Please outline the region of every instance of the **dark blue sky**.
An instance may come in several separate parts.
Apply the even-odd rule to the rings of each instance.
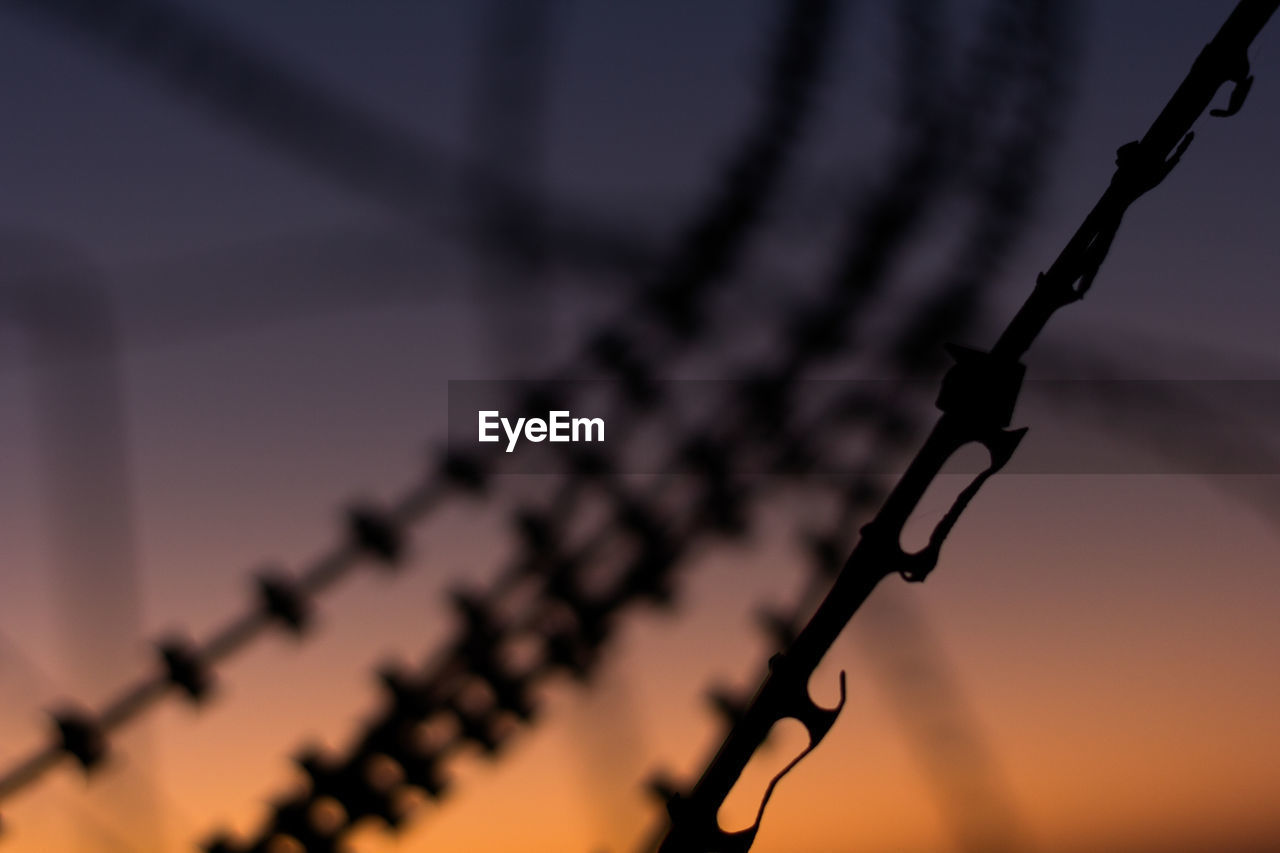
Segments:
[[[0,9],[0,52],[9,84],[0,91],[0,113],[9,118],[0,140],[0,222],[67,240],[105,267],[337,225],[379,227],[397,220],[379,201],[350,190],[180,96],[98,46],[14,9]],[[704,179],[749,113],[754,68],[774,13],[770,3],[722,0],[696,3],[561,3],[553,46],[546,146],[548,183],[560,195],[629,219],[664,224],[705,189]],[[1254,51],[1258,84],[1250,108],[1229,123],[1207,122],[1179,175],[1132,216],[1107,273],[1134,276],[1115,296],[1117,312],[1136,313],[1158,298],[1172,321],[1192,315],[1248,343],[1260,337],[1258,300],[1275,305],[1262,275],[1278,262],[1271,225],[1280,183],[1272,158],[1280,126],[1274,98],[1277,61],[1268,32]],[[468,152],[468,107],[484,3],[399,4],[192,2],[186,4],[360,106],[408,128],[449,155]],[[1214,2],[1081,4],[1081,69],[1069,133],[1055,172],[1054,198],[1045,205],[1043,259],[1084,211],[1110,173],[1112,149],[1144,128],[1231,5]],[[883,6],[848,4],[840,57],[809,159],[814,175],[829,175],[874,163],[893,57]],[[947,8],[951,29],[970,31],[978,4],[964,2]],[[1239,218],[1182,215],[1189,209],[1243,211]]]

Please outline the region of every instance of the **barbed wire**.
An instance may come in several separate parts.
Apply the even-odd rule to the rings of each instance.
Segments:
[[[257,599],[251,611],[230,621],[199,645],[186,638],[173,637],[159,644],[160,670],[126,688],[95,714],[74,707],[55,713],[56,738],[0,776],[0,800],[32,784],[68,755],[87,770],[98,766],[106,753],[108,736],[176,690],[197,702],[206,697],[217,666],[275,626],[300,634],[309,621],[312,602],[355,569],[368,564],[394,568],[405,554],[407,530],[427,517],[447,495],[483,492],[489,472],[473,460],[449,453],[386,509],[363,506],[348,511],[343,538],[290,579],[278,570],[265,570],[256,579]],[[624,313],[612,329],[594,339],[583,356],[565,366],[570,373],[586,361],[625,379],[634,380],[637,368],[625,337],[638,325],[649,324],[651,337],[664,336],[671,351],[689,343],[716,278],[729,270],[772,196],[811,106],[810,91],[819,79],[833,11],[831,0],[791,0],[783,16],[764,87],[759,118],[731,158],[723,180],[680,241],[668,270],[642,287],[642,310]],[[573,500],[582,482],[603,476],[592,460],[578,459],[583,466],[570,481],[565,500]],[[623,402],[642,409],[639,388],[623,381],[631,397]]]
[[[965,318],[965,316],[972,316],[975,310],[972,302],[977,295],[977,293],[964,292],[964,288],[956,288],[955,292],[947,293],[945,287],[942,291],[948,294],[944,297],[940,298],[934,305],[933,311],[924,311],[917,316],[926,327],[935,327],[940,319],[945,323],[951,323],[951,328],[960,328],[962,324],[955,318]],[[898,447],[904,436],[901,429],[910,425],[905,417],[905,412],[897,411],[890,406],[883,410],[883,414],[876,416],[876,422],[883,431],[883,436],[880,429],[877,430],[877,438],[883,438],[884,442]],[[617,342],[610,343],[603,338],[599,338],[596,342],[600,347],[600,351],[595,353],[602,359],[612,361],[612,369],[626,372],[633,382],[638,382],[642,384],[645,382],[644,371],[634,364],[627,365],[626,362],[630,356],[630,352],[623,352],[612,344]],[[902,352],[897,353],[901,359],[906,359],[912,352],[916,353],[915,357],[919,357],[920,353],[932,346],[936,343],[938,336],[923,333],[918,331],[910,336],[901,336],[905,343],[902,343]],[[846,492],[845,497],[850,498],[856,492],[861,491],[863,498],[858,502],[850,501],[846,503],[846,519],[851,519],[855,516],[853,511],[860,507],[864,507],[867,499],[867,483],[861,481],[855,484]],[[322,775],[327,774],[331,775],[335,772],[333,763],[326,763],[317,756],[307,757],[305,764],[308,768],[308,772],[314,770]],[[166,670],[173,672],[175,668],[181,669],[185,666],[189,669],[189,660],[185,663],[179,660],[175,661],[172,652],[174,646],[183,646],[183,643],[177,642],[173,642],[165,652],[165,662]],[[979,255],[989,251],[988,245],[1000,245],[1000,239],[997,234],[987,234],[992,240],[984,241],[973,241],[970,245]],[[474,483],[467,476],[466,471],[456,471],[456,474],[463,474],[462,478],[459,482],[453,483],[454,487],[462,488],[464,492],[474,490]],[[828,543],[836,539],[836,532],[847,532],[850,528],[847,526],[836,525],[836,530],[826,536],[818,534],[814,537],[816,545],[818,539],[826,539]],[[703,534],[699,533],[690,533],[688,542],[676,547],[677,551],[689,551],[694,543],[696,539],[700,539]],[[774,612],[771,622],[774,630],[776,630],[789,621],[794,625],[795,619],[788,620]],[[471,675],[479,675],[481,679],[490,682],[486,688],[479,688],[482,692],[486,689],[492,689],[497,695],[497,689],[495,685],[483,671],[471,672]],[[992,165],[988,170],[993,173],[998,172],[996,164],[1000,165],[1000,168],[1004,168],[1005,164],[1000,162],[1005,159],[999,155],[992,155]],[[545,672],[540,672],[530,679],[530,690],[534,685],[534,681],[538,681],[545,675],[549,675],[556,671],[563,671],[563,667],[558,670],[553,668]],[[195,695],[204,693],[204,690],[194,690],[186,684],[181,684],[170,675],[173,684],[182,686],[190,694]],[[313,594],[311,590],[301,589],[294,589],[293,592],[300,592],[307,593],[300,597],[306,599],[311,597],[320,592],[326,586],[316,589]],[[860,415],[864,416],[870,414],[860,406],[864,401],[853,401],[845,400],[843,401],[837,401],[837,405],[846,405],[851,402],[859,402],[858,410]],[[689,524],[696,530],[700,530],[705,528],[705,519],[697,518]],[[514,716],[520,719],[521,714],[516,712],[515,708],[510,708],[503,705],[503,714]],[[466,461],[454,459],[450,461],[445,462],[445,466],[461,464],[463,468],[467,466]],[[539,526],[538,520],[534,519],[525,519],[529,525],[529,530],[533,530]],[[982,259],[982,257],[970,257],[969,261],[974,261],[974,266],[980,266],[984,260],[996,260],[994,259]],[[1001,849],[1000,845],[985,845],[980,844],[973,849]],[[332,799],[335,803],[340,799],[331,794],[326,794],[321,797],[311,799],[316,800]],[[801,453],[806,449],[802,447],[797,447],[793,443],[787,445],[787,449]],[[476,738],[470,738],[472,743],[480,743],[488,749],[488,744],[485,743],[483,738],[476,740]],[[471,602],[463,602],[462,609],[468,613],[467,620],[471,617],[468,608]],[[311,807],[307,810],[308,820],[315,810],[316,802],[312,802]],[[594,471],[590,474],[594,479],[609,473],[602,473],[602,471]],[[448,713],[449,716],[456,716],[456,709],[451,706],[444,713]],[[629,603],[634,603],[631,598],[627,601],[618,603],[618,610]],[[507,724],[507,722],[499,721],[493,724],[494,729],[499,729],[499,727]],[[360,525],[360,521],[354,515],[350,523],[354,526]],[[595,462],[588,460],[577,460],[588,466],[594,465]],[[988,279],[983,277],[974,277],[974,282],[981,283]],[[723,487],[716,486],[712,490],[718,494],[724,491]],[[643,503],[645,501],[636,501],[635,496],[626,496],[626,501],[633,501]],[[406,528],[416,522],[414,521],[407,521],[407,523],[401,524],[401,528]],[[430,514],[430,510],[424,510],[419,520],[423,519]],[[437,497],[432,500],[448,500],[444,493]],[[695,330],[691,337],[698,337],[702,330]],[[792,470],[789,463],[780,470],[787,471]],[[398,514],[394,509],[386,515],[394,517]],[[378,769],[382,772],[388,772],[388,767],[384,765]],[[583,675],[590,670],[590,665],[585,665]],[[500,747],[500,740],[494,743],[493,749]],[[822,430],[815,430],[814,435],[823,435]],[[369,552],[366,547],[365,552],[366,557],[377,551]],[[1020,224],[1020,220],[1016,219],[1009,219],[1016,224]],[[590,555],[583,558],[587,562],[591,562]],[[326,558],[321,558],[316,567],[323,563]],[[728,703],[724,701],[724,707],[732,709]],[[819,560],[817,553],[817,548],[815,548],[815,560]],[[708,480],[707,487],[712,489],[712,483]],[[608,488],[617,489],[617,484],[613,484]],[[822,576],[823,579],[827,577],[816,572],[814,576]],[[306,584],[298,583],[298,587],[305,587]],[[468,661],[467,666],[469,666],[476,661]],[[966,268],[967,264],[960,264],[961,268]],[[846,352],[837,346],[837,351]],[[190,653],[188,657],[199,657]],[[200,661],[200,663],[209,663],[212,661]],[[444,751],[439,757],[444,758],[445,756]],[[1009,850],[1009,845],[1005,844],[1004,848]],[[612,619],[612,616],[607,616],[605,620]],[[995,149],[987,149],[988,154]],[[705,498],[709,503],[713,498]],[[498,637],[498,645],[503,638]],[[387,753],[380,757],[388,758]],[[827,434],[836,434],[828,430]],[[988,90],[982,90],[982,93],[987,93]],[[528,533],[535,536],[540,534],[532,533]],[[658,416],[662,415],[662,412],[658,411]],[[242,849],[240,848],[224,848],[227,849]],[[820,314],[820,311],[815,311],[815,314]],[[399,678],[399,676],[392,676],[392,678]],[[1001,254],[997,250],[996,255]],[[805,432],[805,430],[799,430],[799,432]],[[823,464],[819,460],[818,465]],[[733,526],[733,522],[727,526]],[[615,491],[614,496],[618,497]],[[248,849],[258,849],[256,848],[245,848]],[[700,510],[700,512],[705,512],[705,510]],[[188,647],[187,651],[192,651]],[[384,517],[383,521],[388,520]],[[187,679],[192,681],[196,679]],[[608,354],[612,352],[612,356]],[[400,506],[398,502],[396,506]],[[341,772],[348,772],[344,770]]]
[[[977,491],[1012,455],[1025,430],[1007,430],[1022,379],[1021,358],[1056,311],[1082,298],[1093,282],[1130,204],[1160,183],[1177,164],[1191,140],[1190,129],[1225,82],[1235,83],[1227,108],[1211,114],[1232,115],[1238,110],[1251,83],[1246,50],[1280,3],[1242,0],[1196,61],[1188,75],[1142,139],[1121,147],[1111,184],[1051,266],[1038,277],[1036,287],[989,352],[952,346],[956,364],[947,372],[937,404],[943,414],[870,521],[862,527],[856,545],[813,614],[786,639],[784,651],[771,657],[767,674],[748,702],[738,710],[726,736],[689,793],[673,793],[667,804],[672,823],[659,844],[660,851],[743,853],[753,845],[767,804],[779,781],[826,737],[845,703],[844,675],[840,675],[840,702],[833,708],[819,707],[808,694],[808,683],[820,661],[881,579],[898,572],[908,581],[923,581],[937,564],[941,545]],[[798,720],[808,733],[808,746],[768,784],[752,825],[735,833],[723,830],[717,814],[745,768],[777,722],[787,719]],[[905,525],[946,462],[962,445],[980,443],[990,453],[990,464],[966,486],[932,530],[925,548],[908,553],[899,541]]]
[[[981,313],[983,296],[999,278],[1001,264],[1030,224],[1032,203],[1044,184],[1046,163],[1056,141],[1072,66],[1065,47],[1071,23],[1064,3],[996,3],[990,6],[988,33],[1001,35],[1020,47],[1008,76],[1022,85],[1010,108],[1005,140],[985,140],[983,147],[992,166],[977,170],[979,199],[967,237],[920,309],[905,320],[882,354],[897,375],[889,387],[843,395],[792,434],[815,440],[847,441],[846,432],[831,430],[832,423],[851,427],[863,422],[871,432],[860,473],[837,484],[833,520],[827,530],[812,528],[802,533],[802,545],[810,563],[808,578],[790,610],[764,603],[755,613],[773,652],[782,652],[791,644],[830,586],[869,509],[883,497],[884,460],[900,455],[923,428],[923,414],[911,390],[939,372],[938,343],[968,335]],[[961,849],[975,851],[1025,850],[1014,803],[992,775],[992,762],[973,725],[966,723],[956,688],[937,661],[920,619],[903,600],[891,616],[875,620],[863,648],[924,758],[942,806],[955,830]],[[949,133],[964,139],[973,125],[993,126],[998,103],[983,86],[984,110],[960,109],[953,117]],[[711,705],[731,728],[743,714],[751,696],[718,687],[707,692]],[[666,774],[660,774],[650,782],[651,791],[665,803],[684,793]],[[640,848],[647,853],[657,848],[668,828],[664,825]],[[797,456],[793,442],[783,441],[784,452]],[[821,453],[810,447],[798,455]]]
[[[620,610],[642,600],[671,601],[673,571],[707,535],[742,533],[747,525],[748,488],[731,473],[749,450],[761,450],[762,427],[770,437],[788,408],[780,398],[806,369],[845,350],[845,328],[870,296],[927,200],[937,194],[946,146],[927,110],[908,111],[921,153],[905,159],[889,189],[852,218],[850,241],[860,249],[846,252],[825,297],[798,315],[827,321],[826,335],[791,334],[782,372],[761,375],[748,394],[724,401],[732,428],[697,433],[678,450],[685,458],[698,457],[698,485],[679,508],[660,517],[653,509],[671,502],[671,483],[661,483],[643,498],[617,492],[616,482],[603,490],[616,511],[574,548],[564,542],[566,511],[562,492],[543,516],[524,515],[524,533],[539,556],[524,555],[499,578],[532,573],[536,594],[517,583],[500,580],[486,596],[460,595],[457,600],[463,615],[463,634],[417,673],[387,672],[382,677],[390,695],[389,708],[369,721],[346,756],[329,760],[311,750],[298,757],[310,787],[277,801],[263,831],[241,844],[222,836],[209,843],[210,851],[258,851],[286,837],[308,850],[337,850],[349,832],[366,819],[375,818],[397,828],[409,814],[402,795],[410,787],[438,798],[446,788],[441,765],[460,748],[471,743],[490,753],[501,747],[517,722],[533,716],[533,692],[547,677],[567,671],[586,678]],[[520,669],[503,671],[497,662],[518,645],[524,660]],[[618,566],[609,542],[629,538],[634,552]],[[921,165],[931,165],[939,157],[932,181],[921,181]],[[591,596],[583,590],[601,585],[600,574],[612,579],[601,593]],[[424,743],[417,733],[434,731],[434,739]],[[793,459],[785,459],[779,470],[789,471]],[[866,227],[887,220],[896,227]],[[1052,98],[1040,105],[1051,113]]]

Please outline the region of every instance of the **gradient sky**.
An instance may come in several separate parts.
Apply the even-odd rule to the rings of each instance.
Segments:
[[[248,573],[266,560],[297,564],[330,543],[340,508],[352,497],[390,498],[414,479],[443,429],[446,380],[511,373],[493,362],[492,306],[477,305],[468,254],[186,100],[92,43],[0,5],[0,115],[0,281],[92,284],[118,315],[127,471],[129,528],[139,584],[134,634],[118,638],[127,654],[88,667],[52,577],[61,554],[94,551],[50,518],[51,468],[37,405],[50,368],[24,331],[0,317],[0,763],[41,742],[44,708],[71,696],[93,703],[148,665],[145,640],[178,627],[200,636],[246,605]],[[925,587],[882,589],[886,603],[906,598],[923,614],[994,753],[1027,835],[1041,851],[1280,848],[1273,791],[1280,790],[1280,637],[1275,478],[1248,478],[1253,501],[1240,500],[1240,478],[1068,474],[1000,476],[985,488],[948,543],[943,566]],[[286,757],[309,740],[339,747],[376,704],[369,667],[391,655],[415,662],[447,636],[440,592],[460,581],[480,586],[500,563],[499,511],[470,505],[420,529],[412,569],[395,580],[362,573],[321,604],[322,629],[306,644],[270,639],[226,668],[219,700],[197,713],[174,701],[120,738],[121,759],[88,788],[66,767],[3,808],[11,831],[0,850],[181,850],[221,825],[248,831],[294,776]],[[752,684],[766,650],[749,623],[754,604],[794,594],[799,560],[790,533],[806,507],[781,496],[769,503],[751,545],[711,551],[692,566],[679,611],[631,617],[594,692],[557,684],[538,723],[497,763],[459,761],[457,795],[413,825],[400,847],[369,833],[357,850],[631,850],[658,814],[638,786],[656,768],[693,773],[719,731],[700,694],[712,680]],[[1274,21],[1251,52],[1257,84],[1239,117],[1202,120],[1188,155],[1166,183],[1132,209],[1090,298],[1056,318],[1046,341],[1056,353],[1107,345],[1134,376],[1275,378],[1280,254],[1280,52]],[[764,0],[565,4],[558,18],[547,119],[546,182],[556,195],[662,240],[694,200],[753,106],[752,74],[772,18]],[[482,3],[185,2],[340,93],[457,156],[468,152],[467,110]],[[1116,147],[1142,133],[1232,6],[1229,2],[1140,2],[1082,5],[1074,102],[1037,227],[1010,263],[993,317],[1007,316],[1107,183]],[[816,696],[831,700],[837,670],[849,670],[851,702],[828,741],[778,788],[757,851],[955,850],[945,816],[873,675],[856,623],[814,680]],[[813,187],[846,188],[875,175],[892,72],[883,9],[862,7],[843,16],[838,58],[791,203],[799,211]],[[519,372],[537,373],[581,334],[584,305],[610,304],[617,282],[567,282],[551,296],[544,343]],[[785,299],[787,283],[749,284],[744,314]],[[952,27],[971,30],[978,3],[946,3]],[[812,240],[779,263],[813,275]],[[801,740],[791,733],[764,760],[784,764]],[[755,809],[744,793],[723,815],[740,822]],[[1089,441],[1114,440],[1082,420]]]

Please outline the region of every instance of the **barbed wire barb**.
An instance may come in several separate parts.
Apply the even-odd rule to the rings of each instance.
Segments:
[[[1057,310],[1079,300],[1090,287],[1129,205],[1164,179],[1187,148],[1191,128],[1224,82],[1244,86],[1248,76],[1247,48],[1280,4],[1263,0],[1242,0],[1192,66],[1191,70],[1142,140],[1120,147],[1116,172],[1102,197],[1047,271],[989,352],[954,345],[949,348],[956,363],[944,377],[937,403],[942,415],[871,521],[862,527],[860,537],[826,597],[784,652],[770,658],[769,673],[688,795],[675,795],[668,804],[672,825],[659,848],[664,853],[742,853],[753,845],[769,796],[790,766],[769,785],[754,825],[732,834],[719,827],[718,811],[748,763],[778,720],[795,719],[807,729],[810,740],[804,754],[817,747],[830,729],[843,704],[843,675],[840,704],[833,708],[820,708],[808,695],[808,680],[847,623],[883,578],[895,573],[912,582],[924,581],[937,565],[944,540],[982,485],[1006,464],[1027,430],[1008,428],[1025,369],[1019,360]],[[930,484],[959,447],[975,442],[987,448],[991,462],[959,495],[937,523],[925,548],[908,554],[900,545],[901,532]]]

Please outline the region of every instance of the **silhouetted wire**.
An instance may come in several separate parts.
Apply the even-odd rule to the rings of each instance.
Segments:
[[[450,686],[448,673],[442,673],[428,666],[429,677],[416,683],[415,694],[420,705],[419,716],[394,722],[394,708],[392,717],[379,717],[355,751],[355,759],[349,759],[332,769],[342,775],[345,787],[340,795],[335,795],[333,786],[317,791],[314,787],[308,800],[289,800],[277,807],[277,814],[286,816],[261,834],[257,841],[238,847],[226,847],[214,849],[257,849],[278,835],[291,835],[297,840],[297,831],[313,832],[314,828],[308,816],[326,796],[345,803],[354,798],[366,808],[370,797],[367,787],[370,783],[361,773],[362,762],[371,762],[379,755],[385,756],[386,728],[406,727],[415,722],[436,719],[441,715],[457,715],[451,705],[465,688],[457,685]],[[727,465],[717,465],[719,482],[707,489],[710,500],[692,507],[688,517],[673,527],[679,534],[668,537],[667,552],[661,564],[645,566],[645,571],[668,574],[696,537],[705,535],[708,520],[701,517],[711,509],[711,518],[722,526],[727,519],[718,519],[725,497],[731,492],[722,484]],[[612,610],[621,606],[632,594],[634,571],[624,576],[611,595],[597,598],[595,604],[597,612],[588,622],[601,627]],[[500,631],[492,627],[500,622],[493,614],[499,607],[492,602],[484,606],[485,616],[480,620],[499,636],[490,641],[509,640],[526,624],[535,620],[525,615],[513,624],[504,622]],[[592,537],[583,549],[562,559],[561,571],[566,575],[557,582],[562,588],[571,583],[571,570],[562,565],[566,562],[574,573],[583,568],[600,541]],[[732,431],[728,434],[718,434],[699,441],[700,449],[714,447],[730,461],[745,437]],[[464,725],[455,725],[452,735],[439,744],[435,756],[438,761],[445,751],[451,751],[469,739]],[[384,790],[377,814],[385,820],[388,814],[395,815],[394,799]],[[527,690],[533,686],[529,682],[540,676],[543,663],[524,669],[520,680]],[[755,426],[761,410],[758,405],[754,411],[744,412],[742,417],[729,417],[728,421],[735,424],[746,423]],[[548,520],[544,517],[536,526],[538,538],[548,540],[554,536],[554,528],[548,531]],[[580,592],[572,596],[573,610],[582,611],[585,602]],[[334,843],[328,835],[324,841],[318,841],[308,835],[305,843],[326,845]],[[742,525],[742,515],[731,513],[728,526]],[[472,614],[480,607],[472,597],[467,605],[468,612]],[[640,501],[635,506],[654,506],[657,500]],[[644,578],[642,590],[659,579]],[[740,484],[735,484],[732,494],[742,494]],[[303,763],[314,764],[315,756],[308,756]],[[659,593],[666,597],[665,582]],[[374,740],[374,749],[370,750],[370,739]],[[800,346],[808,342],[801,338]],[[787,363],[797,364],[794,359]]]
[[[356,567],[368,561],[394,567],[404,552],[404,532],[448,494],[458,490],[477,493],[484,488],[485,470],[468,460],[446,454],[437,471],[423,478],[388,509],[355,508],[348,515],[345,537],[291,580],[273,569],[258,576],[258,602],[253,610],[223,627],[201,644],[175,637],[160,648],[161,671],[124,690],[95,715],[83,710],[59,714],[57,738],[0,777],[0,798],[34,782],[67,754],[89,770],[105,756],[108,734],[145,711],[175,688],[197,702],[207,695],[215,667],[274,625],[300,632],[307,624],[310,601]],[[761,119],[734,158],[708,210],[697,219],[682,242],[669,274],[649,283],[643,312],[626,314],[612,334],[623,334],[638,319],[654,325],[655,332],[665,329],[674,343],[689,343],[699,303],[709,295],[713,278],[724,273],[744,246],[747,234],[759,219],[808,108],[807,91],[816,79],[830,3],[819,0],[798,0],[791,5],[782,28]],[[597,339],[586,356],[608,370],[629,372],[618,360],[619,352]]]
[[[546,346],[554,318],[547,275],[548,249],[542,236],[541,212],[534,205],[547,194],[541,183],[544,161],[545,122],[555,17],[562,9],[562,0],[483,0],[477,71],[470,109],[471,148],[481,169],[468,196],[474,205],[475,226],[481,237],[470,253],[478,285],[472,288],[490,345],[495,375],[517,376],[533,355]],[[599,742],[614,745],[638,742],[635,720],[621,707],[605,717],[608,730],[599,733]],[[582,787],[583,801],[600,813],[608,812],[603,786],[588,783]],[[606,770],[614,756],[604,756],[585,742],[574,744],[586,764]],[[520,198],[508,198],[503,186],[519,188]],[[486,175],[501,176],[499,186],[492,186]]]
[[[211,843],[210,850],[263,849],[275,838],[287,836],[310,850],[334,849],[359,821],[374,816],[395,827],[401,818],[396,796],[406,785],[437,796],[445,787],[438,765],[453,751],[470,742],[494,753],[505,740],[513,722],[533,715],[531,688],[542,677],[566,670],[586,678],[617,611],[634,600],[667,599],[666,583],[652,574],[670,564],[669,550],[680,535],[666,536],[647,503],[627,494],[623,481],[589,454],[572,454],[575,466],[546,515],[526,514],[517,520],[526,541],[525,554],[482,595],[460,593],[456,597],[465,622],[461,636],[416,675],[389,671],[382,677],[392,696],[392,707],[367,725],[350,755],[332,761],[308,754],[299,760],[311,779],[310,789],[276,803],[273,818],[257,839],[238,845],[222,837]],[[824,55],[833,4],[817,0],[793,0],[787,6],[767,84],[766,107],[759,123],[734,156],[711,202],[686,230],[667,272],[645,287],[639,311],[630,311],[591,344],[585,358],[568,365],[576,373],[585,359],[618,378],[628,405],[642,412],[652,404],[653,367],[636,359],[669,357],[696,341],[705,327],[701,308],[720,279],[730,270],[773,192],[798,132]],[[558,528],[588,487],[610,499],[618,516],[569,559],[558,553]],[[617,541],[635,540],[637,551],[615,584],[598,598],[587,597],[578,586],[578,575],[596,556],[615,549]],[[516,673],[503,666],[504,644],[523,635],[539,641],[543,657]],[[544,590],[528,609],[507,621],[500,613],[530,583]],[[412,736],[429,719],[452,727],[440,741],[426,746]],[[313,817],[322,804],[336,801],[344,807],[341,825],[318,826]],[[387,760],[400,771],[380,784],[368,772],[373,764],[385,768]],[[627,335],[647,332],[663,340],[650,340],[644,348],[629,346]],[[631,331],[637,318],[651,328]]]
[[[16,694],[27,696],[50,692],[59,688],[60,679],[43,664],[33,658],[17,638],[0,631],[0,687],[5,688],[6,695]],[[75,801],[67,803],[77,819],[92,827],[99,835],[99,840],[112,844],[114,849],[129,850],[138,839],[127,839],[114,828],[108,826],[80,803]],[[179,814],[176,804],[166,798],[165,809],[169,814]],[[163,791],[157,784],[153,791],[159,795]],[[189,825],[194,823],[188,815],[183,818]],[[0,818],[0,832],[5,828],[4,820]],[[4,722],[0,716],[0,725]],[[156,782],[153,776],[150,781]]]
[[[872,520],[864,525],[855,547],[814,614],[770,661],[768,674],[747,704],[737,713],[730,731],[688,794],[673,794],[667,805],[672,824],[658,849],[672,853],[742,853],[752,847],[770,797],[782,777],[823,740],[844,705],[844,676],[840,678],[841,699],[835,708],[821,708],[810,697],[807,682],[842,630],[882,579],[897,572],[909,581],[922,582],[936,566],[943,541],[986,479],[998,472],[1013,453],[1025,430],[1007,430],[1022,379],[1021,359],[1056,310],[1079,300],[1092,284],[1129,205],[1164,179],[1188,147],[1191,127],[1226,81],[1235,83],[1227,109],[1211,111],[1215,115],[1231,115],[1239,109],[1250,83],[1246,49],[1280,3],[1243,0],[1193,65],[1192,70],[1141,141],[1123,146],[1118,152],[1117,169],[1107,190],[1049,269],[1038,277],[1036,287],[989,352],[951,346],[956,363],[945,376],[937,405],[943,414]],[[769,783],[753,824],[743,831],[727,832],[718,825],[719,809],[776,722],[795,718],[808,731],[808,747]],[[987,448],[991,464],[964,489],[932,531],[928,545],[913,554],[903,551],[900,541],[903,527],[944,465],[960,447],[976,442]]]
[[[938,55],[937,33],[930,31],[938,10],[922,3],[898,7],[904,23],[903,76],[918,78],[902,84],[915,132],[897,146],[903,151],[951,142],[957,150],[951,165],[959,177],[971,170],[982,175],[980,203],[965,243],[923,305],[910,316],[884,354],[902,387],[933,373],[937,365],[927,356],[939,341],[969,326],[979,311],[979,296],[998,279],[998,265],[1028,222],[1027,205],[1043,185],[1045,163],[1062,109],[1059,84],[1071,71],[1061,60],[1057,27],[1024,33],[1029,6],[1021,3],[992,2],[964,83],[953,90],[934,80],[922,83],[920,67],[941,68],[921,61],[922,55]],[[864,651],[881,665],[873,667],[891,698],[927,682],[932,688],[932,718],[902,717],[909,737],[926,759],[939,729],[945,728],[973,762],[925,761],[943,807],[949,815],[964,850],[1019,850],[1013,801],[987,774],[990,759],[940,662],[917,654],[911,662],[919,676],[912,685],[895,678],[903,651],[932,649],[924,636],[912,632],[919,620],[891,624],[879,619],[877,636],[869,636]],[[837,477],[841,509],[830,532],[810,530],[804,538],[814,566],[793,613],[766,606],[759,615],[774,647],[785,647],[829,586],[841,552],[846,550],[852,523],[879,494],[877,463],[900,452],[912,433],[911,413],[894,396],[866,399],[867,391],[855,385],[855,392],[838,396],[808,424],[795,424],[775,446],[775,452],[804,460],[801,472],[822,470],[811,456],[820,452],[820,439],[848,441],[848,430],[833,428],[869,422],[874,438],[866,455],[866,470],[849,482]],[[1017,95],[1014,128],[1003,141],[985,136],[1002,99],[1010,100],[1009,88]],[[731,726],[750,698],[715,688],[709,697]],[[659,796],[669,800],[677,786],[661,775],[650,784]],[[979,150],[993,154],[985,174],[974,161]],[[944,108],[951,110],[939,124],[920,116],[938,116]],[[898,175],[914,175],[913,155]],[[666,828],[641,848],[652,851]],[[878,241],[867,246],[873,251],[887,248]]]

